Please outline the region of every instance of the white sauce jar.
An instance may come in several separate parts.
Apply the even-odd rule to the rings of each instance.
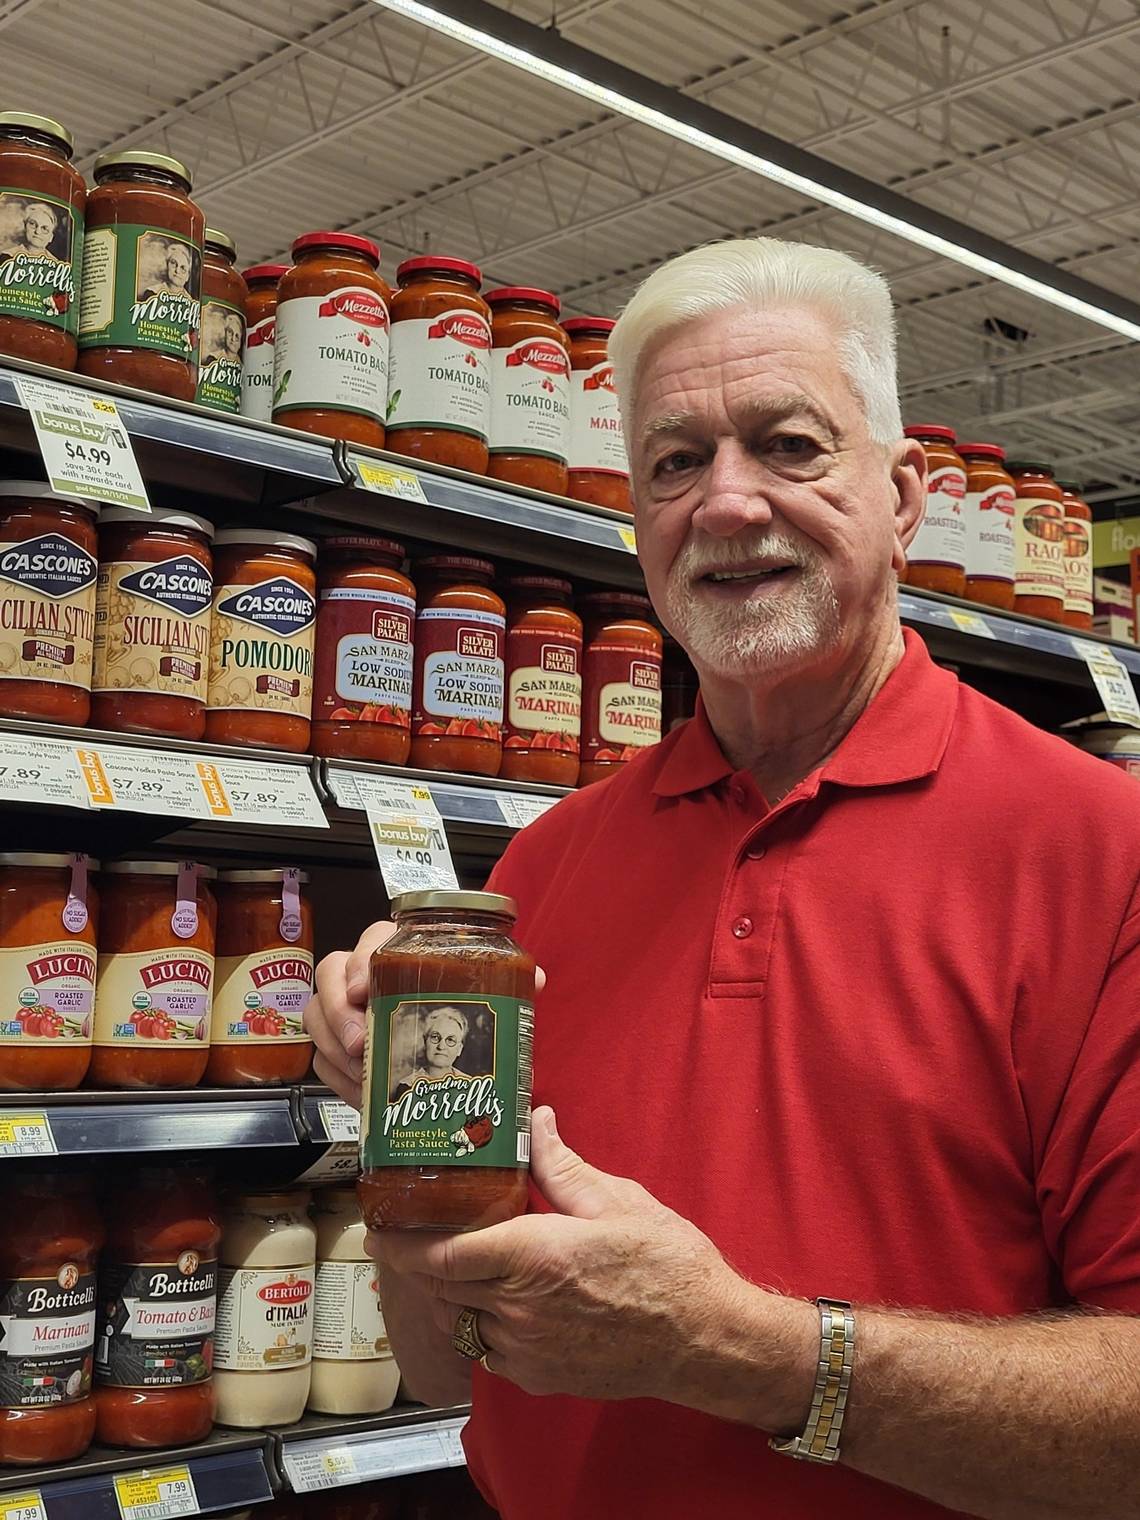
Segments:
[[[378,1267],[365,1250],[366,1231],[357,1200],[355,1185],[322,1189],[315,1196],[314,1209],[317,1231],[317,1258],[314,1317],[312,1379],[308,1408],[322,1413],[342,1415],[380,1413],[392,1407],[400,1378],[387,1335],[378,1290]]]

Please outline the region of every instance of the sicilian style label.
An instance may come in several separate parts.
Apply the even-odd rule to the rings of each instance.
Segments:
[[[121,1387],[152,1388],[181,1386],[207,1381],[212,1371],[218,1273],[217,1261],[188,1248],[175,1261],[137,1264],[113,1262],[101,1268],[95,1371],[98,1383]]]
[[[631,759],[639,749],[660,742],[662,726],[661,661],[660,655],[630,647],[608,646],[587,651],[585,684],[583,699],[583,759],[590,761],[622,761]]]
[[[510,631],[507,641],[508,678],[504,748],[517,752],[545,749],[578,755],[581,729],[582,683],[580,672],[581,640],[537,630],[521,628]]]
[[[419,612],[416,625],[416,656],[412,726],[413,734],[498,739],[501,733],[504,711],[504,659],[505,617],[495,613],[448,608],[425,608]]]
[[[287,1044],[309,1042],[303,1028],[303,1011],[313,992],[314,958],[312,952],[303,948],[275,948],[244,956],[225,956],[217,958],[211,1022],[211,1044],[220,1045],[259,1043]]]
[[[436,993],[373,998],[363,1086],[365,1100],[360,1124],[363,1169],[390,1166],[516,1167],[529,1162],[533,1012],[532,1004],[512,997]]]
[[[441,428],[468,434],[486,441],[490,424],[491,370],[491,327],[481,313],[456,308],[431,318],[403,320],[392,324],[387,428]]]
[[[967,540],[966,521],[963,511],[967,485],[965,472],[957,466],[942,466],[934,469],[928,477],[926,512],[907,554],[908,564],[942,566],[961,570],[965,565]]]
[[[59,1048],[64,1045],[91,1042],[96,969],[95,948],[83,942],[63,939],[17,948],[0,949],[0,1046]]]
[[[196,402],[214,409],[234,414],[240,412],[243,375],[243,353],[245,338],[245,317],[240,307],[211,296],[202,302],[200,350]]]
[[[274,352],[276,319],[275,314],[263,318],[246,329],[243,348],[240,408],[241,415],[267,423],[272,419],[274,374]]]
[[[317,1264],[314,1299],[313,1354],[318,1359],[352,1361],[391,1360],[393,1356],[380,1304],[378,1268],[372,1262],[322,1261]]]
[[[189,554],[177,554],[160,563],[127,561],[104,563],[99,567],[94,645],[93,689],[184,697],[205,702],[207,685],[212,578],[208,568]]]
[[[352,412],[384,423],[388,400],[389,315],[384,301],[377,292],[366,287],[346,286],[321,296],[294,297],[278,304],[274,345],[273,415],[300,409],[316,408]]]
[[[75,335],[78,329],[80,272],[83,260],[83,222],[69,204],[40,192],[17,186],[0,186],[0,316],[31,319]]]
[[[568,352],[554,339],[532,336],[509,347],[493,349],[491,356],[491,390],[492,400],[489,445],[491,453],[530,454],[566,462],[569,447],[571,370]]]
[[[1015,507],[1015,583],[1017,596],[1037,596],[1063,599],[1065,592],[1064,535],[1064,513],[1062,504],[1050,499],[1017,496]]]
[[[150,951],[106,955],[99,958],[95,1000],[94,1041],[98,1045],[143,1046],[158,1042],[182,1046],[200,1046],[207,1042],[214,967],[214,956],[190,946],[173,946]]]
[[[1093,609],[1093,563],[1091,521],[1077,517],[1066,517],[1064,524],[1064,611],[1092,615]]]
[[[57,530],[15,542],[0,544],[0,679],[42,681],[88,689],[91,678],[98,562],[84,547]]]
[[[312,1354],[312,1323],[315,1267],[311,1262],[287,1266],[263,1268],[222,1267],[219,1282],[215,1366],[221,1370],[256,1372],[287,1370],[309,1364]]]
[[[570,469],[610,473],[627,477],[629,470],[622,423],[611,363],[607,360],[591,368],[573,371],[571,379],[569,446],[568,463]]]
[[[334,721],[376,721],[403,728],[410,727],[413,684],[413,633],[416,612],[414,599],[389,591],[344,587],[321,591],[314,681],[313,718]]]
[[[272,712],[309,719],[312,705],[315,599],[307,587],[281,574],[254,585],[222,585],[215,589],[212,622],[208,703],[211,710],[240,709]]]
[[[7,1281],[0,1292],[0,1408],[46,1408],[73,1402],[90,1394],[96,1326],[96,1276],[74,1262],[64,1262],[54,1276],[18,1278]]]
[[[1016,494],[1010,486],[999,483],[980,492],[968,492],[965,499],[966,539],[966,573],[969,578],[1013,584],[1015,579],[1015,550],[1014,525]]]
[[[192,241],[166,229],[123,223],[89,232],[85,243],[79,318],[79,348],[110,346],[155,350],[186,361],[196,361],[199,343],[202,252]]]

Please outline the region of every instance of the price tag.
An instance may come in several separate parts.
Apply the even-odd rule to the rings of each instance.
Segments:
[[[0,734],[0,792],[6,801],[15,802],[21,801],[78,807],[87,807],[87,789],[77,771],[74,746],[64,741],[19,734]]]
[[[617,532],[620,539],[625,548],[630,552],[636,554],[637,550],[635,531],[633,527],[619,526]]]
[[[404,892],[429,889],[457,889],[458,883],[441,815],[427,788],[385,777],[356,774],[356,787],[367,815],[370,832],[387,893],[391,899]]]
[[[206,810],[201,816],[262,825],[328,828],[328,822],[315,791],[307,768],[254,761],[218,759],[195,762],[197,781]]]
[[[0,1496],[0,1520],[47,1520],[45,1507],[40,1491],[30,1491],[22,1493]]]
[[[114,1486],[122,1520],[169,1520],[173,1517],[198,1514],[200,1510],[191,1474],[187,1467],[181,1466],[158,1471],[115,1475]]]
[[[462,1441],[462,1431],[467,1422],[463,1419],[455,1424],[441,1428],[440,1435],[445,1454],[449,1459],[450,1465],[456,1466],[466,1465],[466,1456]]]
[[[972,612],[952,608],[947,610],[951,620],[957,628],[966,633],[977,636],[996,640],[996,634],[983,618]]]
[[[76,747],[75,755],[88,795],[89,806],[96,808],[118,808],[126,811],[184,816],[190,818],[206,816],[201,788],[193,758],[178,753],[113,747],[98,750]]]
[[[532,795],[497,792],[495,796],[501,811],[508,826],[520,830],[548,811],[555,803],[557,799],[544,798]]]
[[[325,1449],[309,1447],[297,1449],[286,1444],[283,1453],[283,1464],[291,1489],[296,1493],[307,1493],[360,1482],[351,1448],[341,1446]]]
[[[132,443],[113,400],[45,379],[18,376],[15,383],[23,405],[30,413],[51,489],[61,494],[94,498],[101,502],[128,507],[146,513],[151,510],[143,478],[134,455]]]
[[[366,489],[399,499],[423,503],[428,502],[421,481],[414,472],[394,466],[353,458],[352,462],[360,484]]]
[[[318,1108],[325,1135],[331,1142],[358,1142],[360,1135],[360,1114],[345,1102],[334,1100],[319,1100]]]
[[[1110,720],[1140,728],[1140,705],[1128,671],[1113,651],[1105,646],[1073,637],[1071,642],[1078,655],[1083,658]]]
[[[47,1114],[42,1111],[1,1111],[0,1116],[0,1158],[57,1155],[57,1147]]]
[[[298,1182],[320,1183],[325,1184],[337,1181],[353,1181],[360,1175],[360,1153],[358,1142],[339,1141],[329,1145],[324,1154],[300,1175]]]

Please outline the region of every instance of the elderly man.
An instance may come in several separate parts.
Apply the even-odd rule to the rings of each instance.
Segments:
[[[519,900],[519,936],[546,969],[535,1038],[534,1213],[464,1237],[377,1236],[393,1339],[411,1390],[431,1400],[473,1393],[470,1469],[507,1520],[732,1518],[914,1520],[955,1512],[1001,1520],[1136,1520],[1140,1507],[1140,1100],[1140,809],[1128,780],[996,706],[933,665],[918,637],[899,628],[895,581],[924,508],[924,455],[900,435],[890,294],[879,277],[837,252],[756,239],[701,248],[659,269],[632,299],[612,338],[633,471],[640,558],[656,608],[701,675],[698,715],[612,779],[566,800],[514,840],[492,882]],[[367,954],[390,930],[374,925],[353,953],[325,960],[309,1015],[321,1075],[350,1098],[358,1092]],[[451,1339],[464,1309],[488,1355],[470,1386]]]

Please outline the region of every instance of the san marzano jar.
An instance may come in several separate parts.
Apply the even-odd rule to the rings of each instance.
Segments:
[[[928,464],[926,509],[923,519],[907,551],[906,583],[911,586],[962,597],[965,590],[966,526],[963,508],[967,489],[966,470],[962,459],[955,449],[955,432],[950,428],[927,423],[904,428],[905,436],[921,442]]]
[[[495,776],[501,763],[504,702],[504,668],[505,604],[493,589],[494,567],[487,561],[467,555],[441,555],[418,561],[414,570],[421,595],[416,619],[411,761],[414,767]]]
[[[276,315],[279,282],[290,266],[272,263],[252,266],[244,271],[242,277],[247,289],[245,308],[245,334],[242,363],[241,415],[268,423],[272,417],[273,395],[273,369]]]
[[[582,754],[579,783],[581,787],[608,776],[614,768],[634,758],[640,749],[657,743],[661,739],[663,638],[648,620],[652,610],[648,597],[616,590],[591,593],[578,600],[585,627]]]
[[[571,583],[552,576],[526,575],[511,578],[507,584],[508,612],[506,655],[507,681],[503,756],[500,774],[504,779],[574,786],[578,780],[582,692],[582,622],[570,605]]]
[[[562,327],[569,338],[572,370],[568,454],[569,475],[568,492],[571,498],[629,513],[632,509],[628,460],[612,365],[608,357],[608,337],[616,324],[611,318],[578,317],[565,320]]]
[[[196,401],[213,409],[233,414],[240,410],[247,291],[244,280],[235,268],[236,246],[228,234],[208,227],[204,235],[204,254],[202,280],[202,304]]]
[[[997,444],[972,442],[958,444],[958,451],[967,466],[967,492],[965,502],[966,536],[966,598],[982,604],[1008,610],[1014,606],[1016,555],[1014,524],[1016,493],[1013,480],[1004,468],[1005,450]]]
[[[557,320],[561,304],[551,292],[525,287],[505,287],[488,293],[486,300],[492,311],[491,402],[489,477],[497,480],[564,495],[567,489],[567,462],[570,418],[570,372],[569,341]]]

